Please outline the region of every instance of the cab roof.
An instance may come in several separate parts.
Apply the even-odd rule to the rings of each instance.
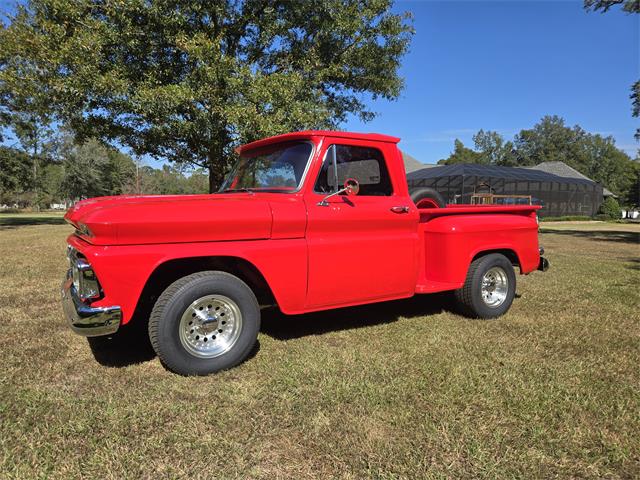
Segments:
[[[325,130],[308,130],[306,131],[301,131],[288,133],[266,138],[240,146],[237,150],[238,153],[251,149],[285,141],[291,141],[309,139],[312,137],[326,137],[352,139],[370,141],[384,142],[397,144],[401,138],[375,133],[361,133],[337,131]]]

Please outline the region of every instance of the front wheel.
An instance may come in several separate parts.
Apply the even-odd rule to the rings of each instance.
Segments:
[[[511,305],[515,296],[516,282],[515,272],[510,261],[503,254],[489,254],[473,261],[469,268],[464,286],[460,289],[455,291],[455,295],[462,312],[470,317],[488,319],[498,317],[507,312]]]
[[[224,272],[209,271],[196,273],[178,280],[169,286],[158,299],[153,309],[149,322],[149,336],[154,349],[165,366],[176,373],[183,375],[205,375],[233,367],[240,363],[248,356],[256,341],[260,326],[260,312],[258,303],[252,290],[239,278]]]

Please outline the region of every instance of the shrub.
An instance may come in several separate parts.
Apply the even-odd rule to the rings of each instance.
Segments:
[[[613,197],[607,197],[604,201],[600,208],[599,213],[604,217],[611,219],[621,219],[621,208],[617,200]]]
[[[594,219],[590,216],[578,215],[573,216],[569,216],[549,217],[544,217],[540,218],[540,222],[548,222],[569,221],[589,221]]]

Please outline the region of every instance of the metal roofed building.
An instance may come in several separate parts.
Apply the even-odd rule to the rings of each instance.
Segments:
[[[401,150],[403,160],[405,167],[405,171],[407,174],[421,169],[430,167],[433,165],[424,164],[419,161],[412,156]]]
[[[592,180],[589,178],[565,163],[561,161],[552,161],[548,162],[543,162],[535,166],[525,168],[540,170],[563,177],[578,178],[589,180]],[[615,197],[617,196],[607,189],[608,188],[603,187],[603,196],[606,197],[611,196]]]
[[[539,216],[554,216],[577,215],[592,216],[596,214],[603,200],[603,189],[601,185],[587,178],[564,177],[540,170],[529,168],[490,166],[475,164],[455,164],[422,169],[408,174],[407,179],[410,192],[426,186],[432,188],[441,194],[447,203],[470,203],[472,195],[488,188],[490,192],[499,195],[530,195],[533,203],[543,207],[539,212]],[[506,204],[515,203],[514,199],[505,199]]]

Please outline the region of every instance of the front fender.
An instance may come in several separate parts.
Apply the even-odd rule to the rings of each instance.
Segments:
[[[155,270],[167,261],[197,257],[237,257],[251,263],[262,275],[268,283],[281,310],[286,313],[301,310],[304,305],[306,293],[307,265],[307,247],[305,239],[262,240],[229,242],[208,242],[168,244],[108,246],[91,245],[72,234],[68,239],[68,243],[85,255],[95,272],[104,292],[104,297],[91,305],[97,307],[111,305],[119,305],[122,310],[122,324],[128,323],[131,319],[147,281]]]

